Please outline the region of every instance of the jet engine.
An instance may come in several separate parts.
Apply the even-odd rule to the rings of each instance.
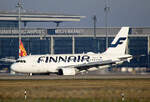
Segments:
[[[73,68],[60,68],[62,69],[58,69],[58,75],[73,75],[77,74],[77,69]]]

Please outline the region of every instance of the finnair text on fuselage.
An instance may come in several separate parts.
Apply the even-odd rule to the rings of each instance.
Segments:
[[[38,58],[37,63],[50,63],[55,62],[53,63],[66,62],[85,62],[83,61],[89,62],[90,58],[90,56],[86,55],[80,55],[76,56],[42,56]]]

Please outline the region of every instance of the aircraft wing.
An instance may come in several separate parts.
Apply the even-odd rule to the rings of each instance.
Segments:
[[[8,62],[12,63],[16,62],[16,59],[14,58],[1,58],[0,61],[4,62]]]
[[[76,68],[80,70],[86,70],[92,67],[96,67],[100,66],[109,65],[115,64],[116,61],[108,60],[104,61],[99,61],[86,63],[74,66]]]
[[[73,65],[62,67],[59,68],[71,68],[69,67],[73,68],[76,68],[81,71],[82,70],[86,70],[92,67],[96,67],[106,65],[110,65],[115,64],[118,60],[113,61],[111,60],[104,60],[106,61],[102,61],[90,62],[76,65]]]
[[[73,66],[73,67],[78,69],[81,70],[85,70],[92,67],[95,67],[107,65],[113,65],[121,62],[128,61],[128,59],[131,60],[132,58],[132,56],[130,55],[126,55],[128,56],[121,57],[117,59],[109,60],[100,61],[92,62],[85,63]]]

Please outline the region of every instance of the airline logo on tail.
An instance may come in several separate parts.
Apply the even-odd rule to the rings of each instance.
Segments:
[[[116,47],[120,44],[122,44],[125,39],[126,41],[126,37],[120,37],[115,44],[111,44],[110,47]]]
[[[27,56],[27,53],[21,40],[20,39],[19,51],[19,57]]]

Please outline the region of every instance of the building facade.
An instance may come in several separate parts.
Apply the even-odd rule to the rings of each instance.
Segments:
[[[42,28],[38,29],[34,28],[22,28],[21,31],[21,35],[22,41],[27,52],[27,53],[32,55],[39,54],[63,54],[80,53],[95,52],[93,53],[104,52],[106,49],[106,36],[105,34],[106,28],[96,28],[96,34],[93,34],[94,30],[93,28]],[[134,56],[134,57],[129,64],[127,62],[120,66],[121,67],[145,68],[149,69],[150,67],[150,28],[148,27],[146,28],[130,28],[128,43],[127,49],[126,52]],[[16,59],[18,58],[18,54],[19,52],[18,47],[19,43],[18,36],[19,38],[18,31],[16,28],[4,28],[4,27],[0,29],[0,58],[13,57]],[[121,28],[109,28],[107,29],[108,33],[108,38],[109,46],[113,39],[120,29]],[[11,64],[7,64],[2,62],[0,64],[1,69],[5,64],[9,66]]]

